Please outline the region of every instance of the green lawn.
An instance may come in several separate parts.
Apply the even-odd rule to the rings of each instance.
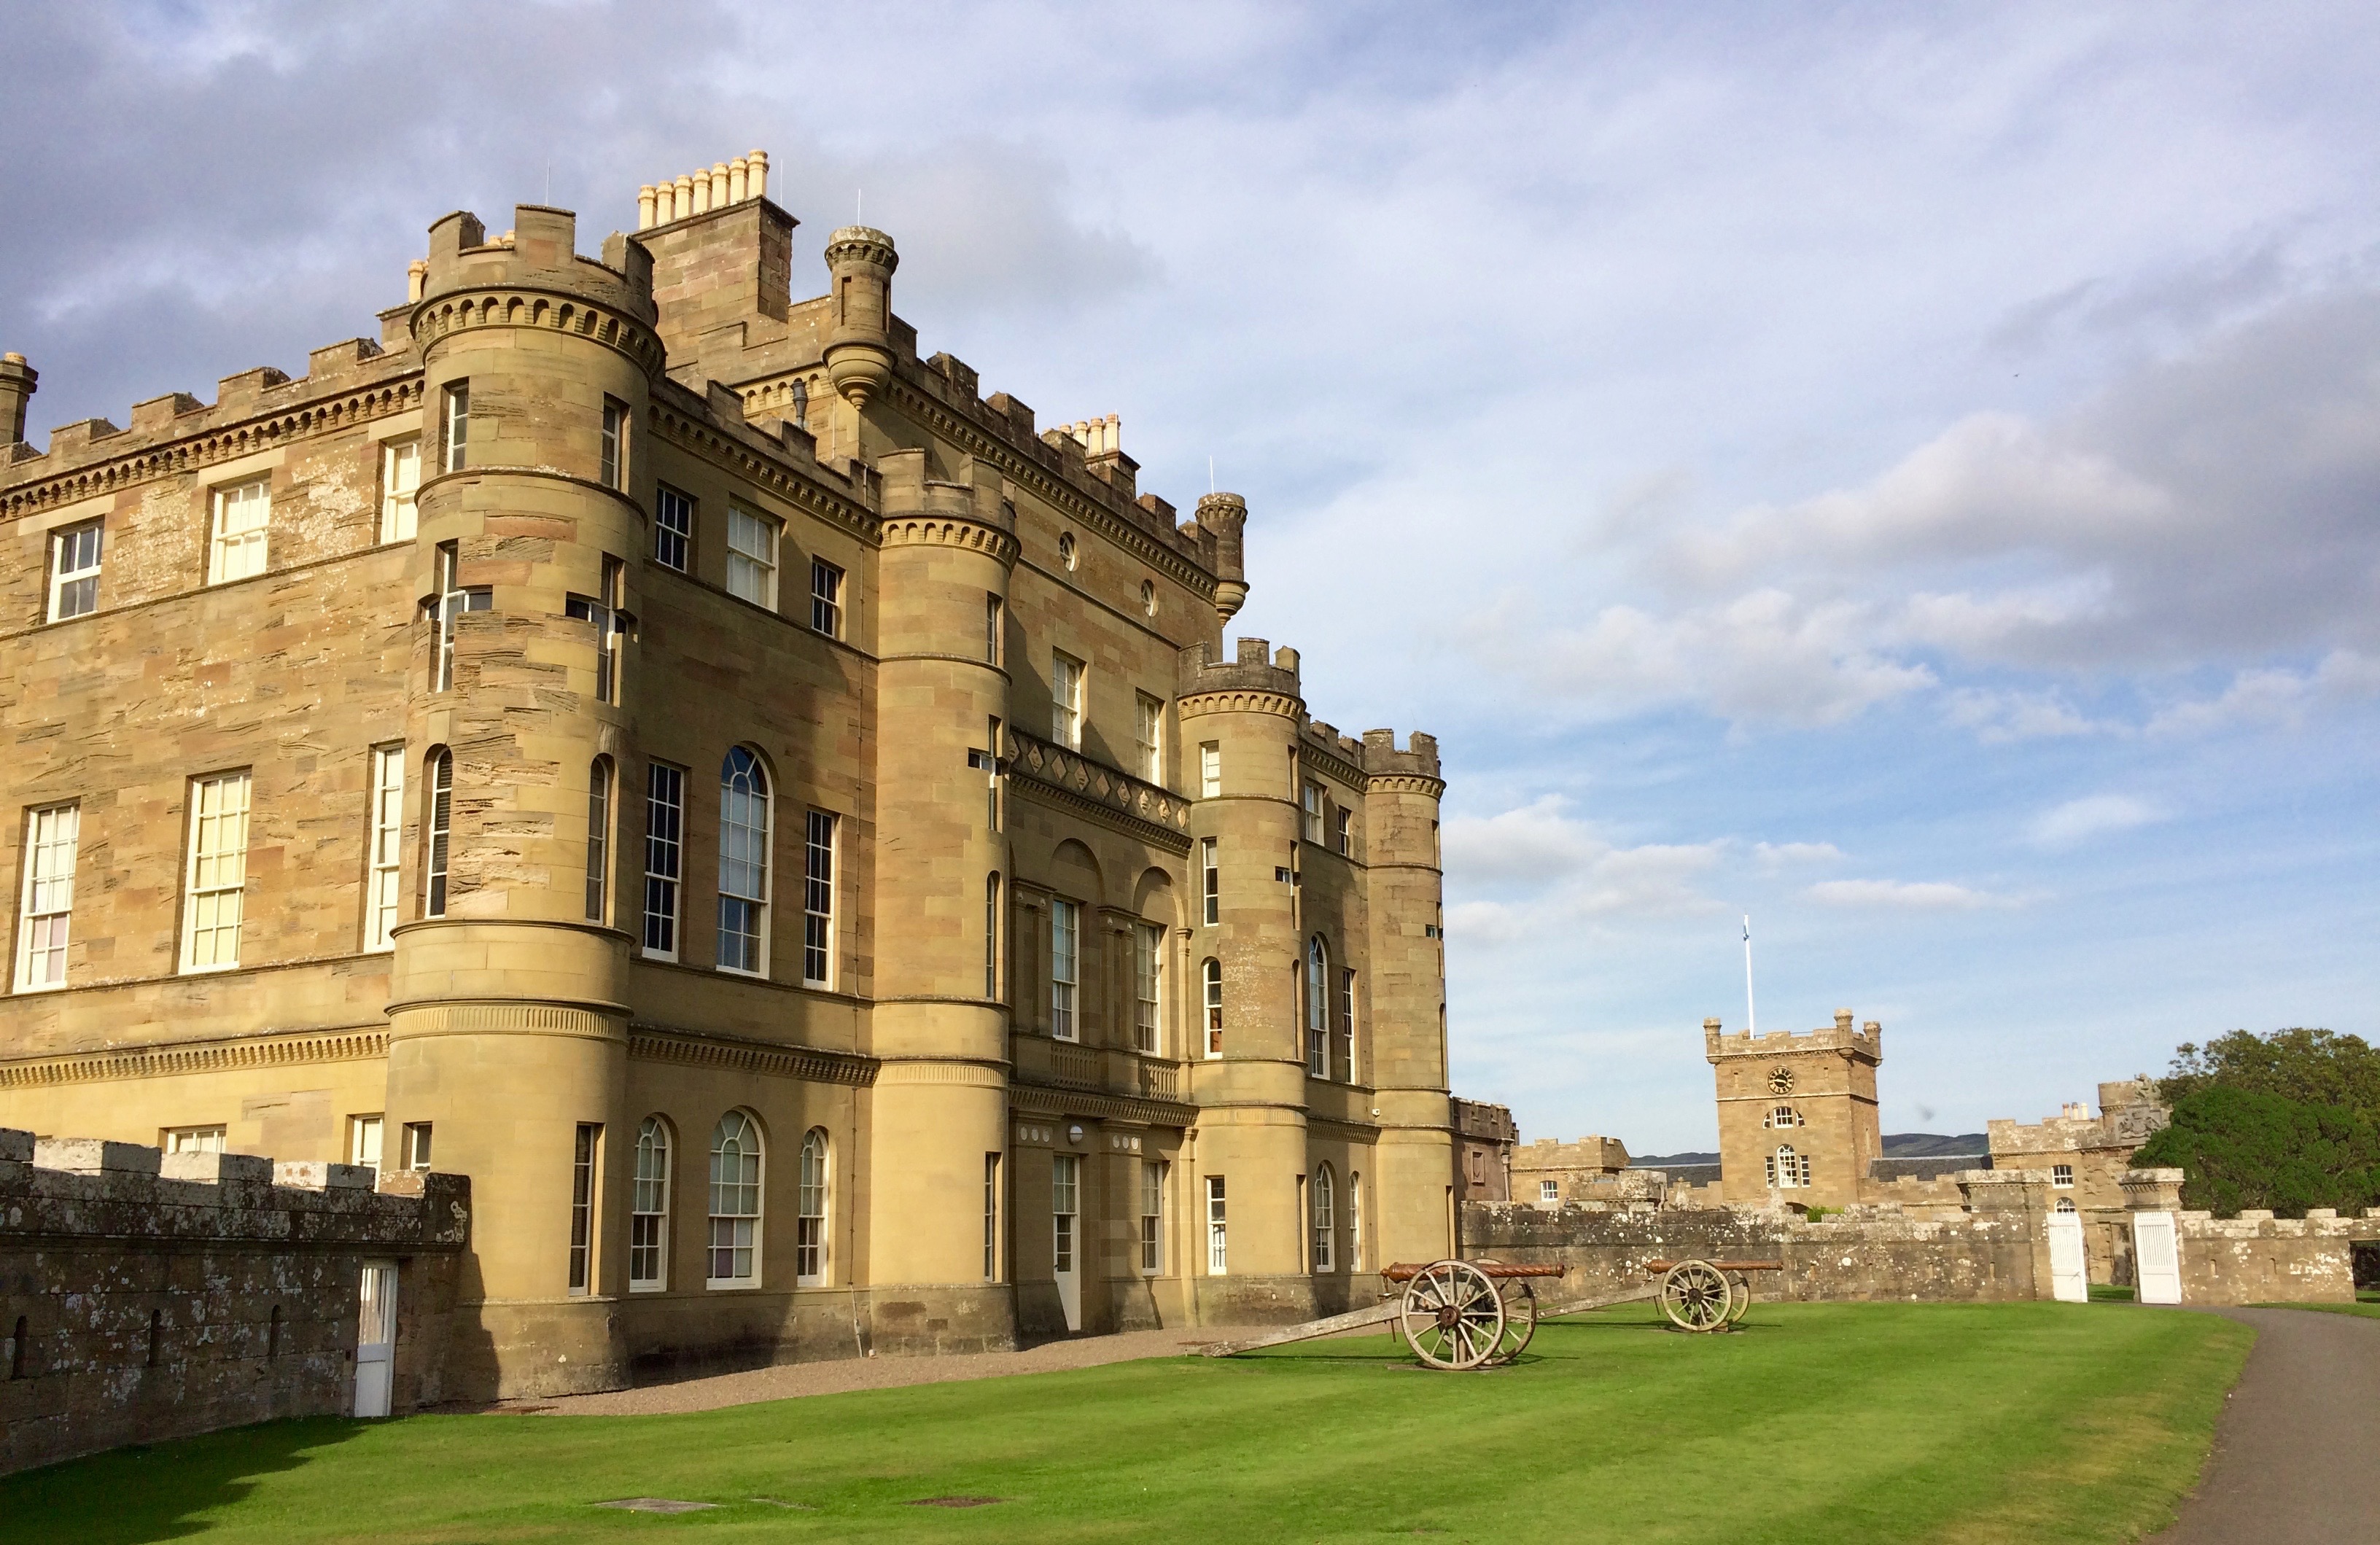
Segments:
[[[709,1539],[1342,1541],[1418,1537],[1476,1541],[1781,1542],[2130,1540],[2158,1527],[2195,1478],[2252,1332],[2220,1317],[2042,1305],[1760,1305],[1739,1334],[1696,1338],[1655,1329],[1639,1308],[1545,1326],[1523,1366],[1472,1375],[1421,1372],[1383,1336],[1306,1344],[1239,1359],[1163,1358],[1073,1372],[818,1397],[680,1417],[430,1416],[369,1424],[325,1419],[281,1423],[61,1466],[0,1483],[0,1541],[447,1541],[579,1540],[691,1530]],[[714,1511],[663,1518],[597,1509],[596,1501],[645,1495],[724,1503]],[[907,1504],[951,1494],[1006,1499],[967,1511]]]
[[[2251,1307],[2302,1309],[2375,1318],[2380,1318],[2380,1302],[2364,1301],[2359,1296],[2359,1301],[2353,1303],[2277,1302],[2257,1304]]]

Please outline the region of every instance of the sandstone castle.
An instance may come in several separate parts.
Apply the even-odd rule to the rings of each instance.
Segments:
[[[31,366],[0,362],[0,518],[6,532],[6,858],[18,881],[0,1033],[0,1128],[469,1177],[473,1209],[445,1359],[448,1394],[511,1395],[618,1386],[642,1367],[1010,1345],[1020,1333],[1311,1316],[1346,1307],[1358,1271],[1451,1248],[1436,744],[1378,729],[1352,738],[1308,715],[1294,651],[1222,633],[1246,595],[1241,497],[1210,493],[1189,520],[1138,488],[1112,416],[1050,428],[945,353],[925,358],[892,303],[893,238],[855,225],[824,242],[825,294],[798,299],[798,245],[758,153],[641,191],[638,229],[582,256],[570,212],[524,205],[501,235],[465,212],[441,218],[378,335],[314,351],[303,380],[264,368],[225,379],[212,405],[176,392],[23,444]]]

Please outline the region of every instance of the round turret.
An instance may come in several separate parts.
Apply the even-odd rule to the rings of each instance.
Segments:
[[[892,368],[890,284],[899,261],[892,238],[882,231],[860,225],[840,228],[832,235],[824,254],[831,272],[833,310],[823,355],[832,384],[854,407],[862,407],[889,381]]]

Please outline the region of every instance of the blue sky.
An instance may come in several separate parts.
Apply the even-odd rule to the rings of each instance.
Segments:
[[[43,371],[31,432],[270,362],[370,329],[439,213],[552,198],[595,231],[633,225],[635,186],[763,145],[776,194],[820,240],[856,203],[902,243],[901,312],[1050,421],[1117,411],[1144,486],[1186,505],[1217,472],[1251,502],[1249,630],[1301,648],[1313,711],[1343,727],[1430,728],[1446,749],[1452,1058],[1462,1091],[1512,1103],[1526,1136],[1619,1135],[1639,1152],[1707,1146],[1714,1131],[1699,1022],[1744,1017],[1737,918],[1754,915],[1764,1026],[1809,1028],[1843,1005],[1885,1023],[1887,1129],[1973,1130],[1994,1114],[2034,1118],[2224,1028],[2309,1024],[2380,1033],[2380,13],[2357,6],[0,6],[11,107],[0,128],[0,339]]]

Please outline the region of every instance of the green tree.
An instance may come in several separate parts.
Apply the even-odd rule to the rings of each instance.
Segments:
[[[2240,1028],[2201,1045],[2180,1044],[2169,1074],[2157,1084],[2160,1097],[2170,1106],[2204,1089],[2225,1087],[2277,1095],[2305,1103],[2349,1108],[2380,1121],[2380,1052],[2355,1035],[2338,1035],[2326,1028],[2292,1028],[2260,1036]]]
[[[2173,1121],[2134,1153],[2133,1167],[2178,1166],[2185,1172],[2183,1205],[2228,1217],[2251,1207],[2269,1209],[2280,1216],[2302,1216],[2309,1208],[2332,1207],[2349,1214],[2380,1203],[2380,1125],[2360,1112],[2338,1105],[2313,1103],[2260,1090],[2214,1084],[2185,1095],[2173,1105]]]

